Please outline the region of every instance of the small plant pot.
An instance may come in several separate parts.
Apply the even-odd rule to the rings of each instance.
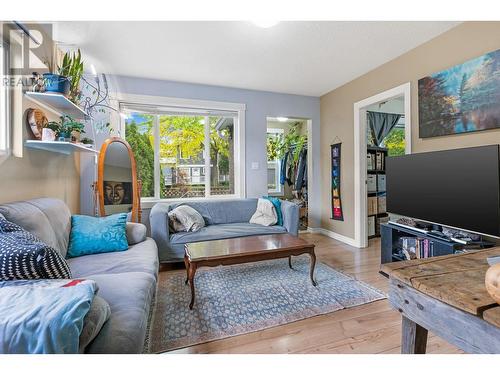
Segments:
[[[60,93],[66,96],[70,93],[70,82],[68,78],[64,76],[59,75],[50,73],[44,73],[43,76],[45,84],[45,91],[50,92]]]
[[[60,132],[58,135],[57,139],[58,141],[62,141],[69,142],[71,139],[71,135],[70,133]]]
[[[71,134],[71,142],[80,142],[81,134],[80,132],[76,131],[72,131]]]

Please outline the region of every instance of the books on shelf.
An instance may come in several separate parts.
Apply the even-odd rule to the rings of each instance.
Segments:
[[[368,152],[367,155],[367,169],[370,170],[377,170],[381,171],[384,170],[385,166],[385,157],[384,152],[380,151],[375,151],[377,152]]]
[[[407,260],[416,259],[427,258],[432,256],[432,247],[429,239],[425,238],[413,237],[400,237],[401,252],[403,253]]]
[[[376,215],[378,211],[377,206],[377,196],[367,197],[367,207],[368,215]]]
[[[379,214],[386,213],[386,197],[385,193],[380,195],[376,198],[378,199],[377,206],[377,213]]]
[[[370,192],[376,192],[377,190],[377,176],[372,174],[367,176],[367,191]]]
[[[374,236],[376,233],[376,220],[375,216],[369,216],[368,219],[368,236]]]

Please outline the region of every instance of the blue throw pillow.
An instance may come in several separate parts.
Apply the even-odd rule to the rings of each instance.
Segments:
[[[70,237],[70,241],[67,254],[68,258],[100,253],[123,251],[128,250],[128,244],[126,234],[126,229],[127,213],[121,213],[103,217],[96,217],[81,215],[73,215],[71,219],[72,224]]]
[[[263,198],[269,200],[274,205],[277,215],[277,221],[276,225],[281,226],[283,225],[283,220],[281,208],[281,202],[279,198],[268,196],[263,196]]]

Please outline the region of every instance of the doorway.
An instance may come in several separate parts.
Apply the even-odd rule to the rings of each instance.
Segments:
[[[281,199],[291,201],[299,205],[300,215],[299,230],[308,230],[309,205],[308,182],[308,174],[310,175],[311,166],[310,149],[310,120],[304,119],[281,117],[267,117],[267,135],[266,139],[267,153],[267,183],[268,195],[277,197]]]
[[[355,158],[354,162],[355,194],[355,246],[362,248],[368,246],[368,234],[376,234],[376,228],[382,217],[386,217],[379,209],[378,203],[383,201],[386,189],[381,184],[384,179],[385,164],[382,160],[390,154],[411,153],[411,118],[410,95],[410,82],[368,98],[354,104],[354,144]],[[387,124],[377,124],[377,117],[395,114],[385,121],[393,121],[387,128]],[[369,166],[373,172],[368,172]],[[369,222],[369,212],[372,217]]]

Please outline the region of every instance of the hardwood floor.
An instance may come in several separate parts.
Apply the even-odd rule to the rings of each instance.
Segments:
[[[334,353],[374,353],[400,353],[401,318],[399,313],[391,308],[387,300],[382,300],[360,306],[306,319],[264,330],[180,349],[169,353]],[[370,240],[370,246],[365,249],[354,248],[325,236],[317,234],[303,234],[301,237],[315,244],[318,260],[376,287],[386,292],[388,288],[388,280],[378,273],[380,264],[380,243],[378,239]],[[461,351],[429,332],[427,353],[461,353]],[[162,269],[160,278],[168,272],[184,272],[186,271]]]

